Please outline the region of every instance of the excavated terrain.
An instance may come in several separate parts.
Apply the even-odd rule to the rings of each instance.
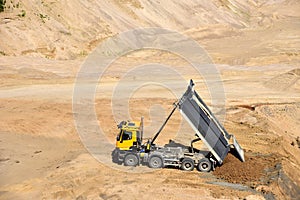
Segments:
[[[186,199],[300,199],[300,58],[300,14],[300,4],[297,0],[235,1],[150,1],[143,0],[75,1],[68,0],[24,1],[11,0],[6,2],[4,11],[0,13],[0,137],[0,199]],[[145,139],[153,137],[173,107],[173,104],[188,85],[189,79],[194,79],[196,90],[220,120],[228,132],[234,134],[245,153],[245,162],[241,162],[230,152],[223,163],[212,172],[204,173],[196,171],[188,172],[173,168],[150,170],[147,166],[127,167],[113,164],[110,159],[110,147],[114,145],[118,130],[116,125],[122,120],[139,120],[142,115],[145,121]],[[74,89],[77,74],[92,51],[108,38],[120,35],[123,31],[144,27],[161,27],[176,31],[197,41],[207,52],[220,75],[219,81],[223,87],[224,97],[224,105],[214,104],[214,92],[207,83],[215,74],[204,75],[199,73],[180,55],[157,49],[143,49],[118,56],[109,66],[96,83],[91,83],[88,76],[86,84],[96,84],[93,103],[74,101]],[[188,146],[195,134],[177,110],[157,140],[157,145],[165,145],[170,139]],[[91,135],[90,142],[105,141],[104,153],[95,147],[92,155],[82,135]],[[104,134],[94,138],[98,126]],[[107,155],[107,160],[95,159],[100,154]],[[162,68],[166,66],[177,72],[172,74]],[[195,148],[205,148],[201,141]],[[86,112],[91,106],[96,113]],[[92,123],[96,115],[96,124]]]

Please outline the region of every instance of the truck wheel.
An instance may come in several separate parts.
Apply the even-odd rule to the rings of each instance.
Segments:
[[[187,171],[192,171],[194,168],[194,160],[190,158],[185,158],[182,160],[181,169]]]
[[[210,159],[204,158],[203,158],[199,160],[199,165],[198,163],[197,169],[202,172],[208,172],[211,170],[212,166],[212,163],[208,160]]]
[[[129,154],[125,156],[124,161],[124,165],[127,166],[137,166],[138,164],[138,157],[136,155],[132,154]]]
[[[118,156],[118,151],[115,149],[112,153],[112,162],[115,163],[119,164],[120,162],[118,158],[119,154]]]
[[[163,166],[163,162],[161,158],[157,156],[152,156],[149,161],[149,163],[148,163],[150,168],[162,168]]]

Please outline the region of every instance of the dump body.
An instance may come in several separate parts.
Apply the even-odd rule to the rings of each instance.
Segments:
[[[186,91],[181,98],[178,103],[180,112],[185,119],[190,125],[196,133],[199,138],[203,141],[215,158],[220,165],[222,164],[230,149],[231,144],[229,142],[229,138],[233,137],[234,144],[232,144],[239,156],[242,161],[244,161],[244,153],[242,149],[236,140],[233,135],[229,135],[225,129],[218,121],[213,114],[194,89],[194,84],[192,80]]]

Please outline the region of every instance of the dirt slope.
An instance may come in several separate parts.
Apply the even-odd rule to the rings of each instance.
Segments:
[[[299,23],[295,19],[299,18],[299,2],[294,0],[278,1],[226,1],[216,0],[208,2],[198,1],[146,1],[142,0],[124,1],[113,0],[109,1],[72,1],[68,0],[60,1],[55,0],[39,1],[23,1],[13,0],[6,3],[5,12],[0,13],[1,38],[5,38],[0,44],[0,51],[2,55],[29,55],[60,59],[72,59],[86,56],[98,44],[104,39],[129,29],[143,27],[161,27],[182,32],[188,31],[189,35],[194,38],[214,52],[219,52],[213,57],[219,62],[225,62],[226,57],[235,57],[235,64],[253,63],[256,59],[253,54],[251,59],[245,56],[246,52],[261,51],[259,61],[268,59],[271,64],[269,56],[276,55],[275,62],[292,60],[300,54],[295,48],[295,44],[299,42]],[[232,40],[237,40],[244,52],[239,52],[235,50]],[[227,56],[219,56],[224,52]],[[271,39],[276,41],[269,41]]]

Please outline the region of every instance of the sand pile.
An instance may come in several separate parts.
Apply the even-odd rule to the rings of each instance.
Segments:
[[[222,166],[216,169],[213,174],[231,183],[235,183],[251,185],[261,183],[262,179],[266,174],[267,171],[275,168],[280,165],[279,159],[272,155],[257,155],[250,153],[246,153],[245,158],[247,162],[241,162],[231,154],[228,154]]]

